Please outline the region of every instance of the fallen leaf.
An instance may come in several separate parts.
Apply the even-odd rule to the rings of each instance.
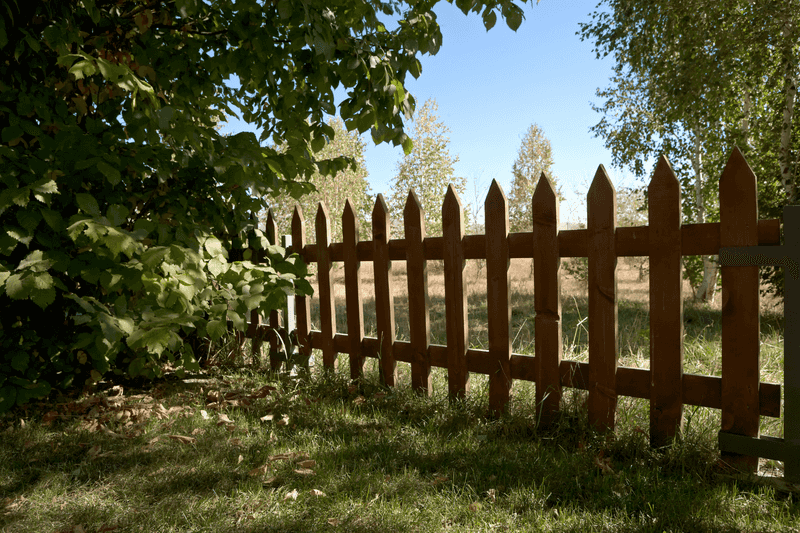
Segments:
[[[269,486],[275,483],[279,479],[275,476],[271,476],[263,481],[262,484],[264,486]]]
[[[298,466],[302,468],[312,468],[316,465],[316,461],[314,460],[309,459],[307,460],[303,460],[297,461]]]
[[[301,468],[293,470],[296,474],[304,476],[315,475],[315,473],[313,470],[305,468]]]
[[[297,489],[293,489],[293,490],[285,495],[284,500],[285,501],[290,500],[288,499],[296,500],[298,496],[298,492]]]
[[[496,490],[494,489],[490,489],[486,492],[487,498],[493,503],[497,502],[496,501]]]
[[[167,437],[178,442],[185,444],[193,444],[195,443],[197,439],[193,437],[178,435],[167,435]]]
[[[219,413],[218,416],[217,426],[228,424],[226,425],[233,425],[234,423],[227,415],[223,413]]]
[[[289,417],[288,416],[284,416],[282,419],[277,422],[277,425],[281,426],[285,426],[287,425],[289,421]]]
[[[273,421],[274,417],[274,415],[273,414],[269,414],[260,418],[261,421],[264,422],[269,422]]]
[[[240,454],[238,457],[237,464],[240,464],[243,460],[243,455]]]
[[[599,455],[594,457],[594,465],[599,468],[601,472],[605,475],[614,474],[614,470],[611,466],[611,458],[607,457],[605,458],[601,456],[603,455]]]
[[[310,492],[313,496],[318,497],[325,497],[326,495],[325,493],[317,489],[311,489]]]
[[[271,392],[276,390],[277,388],[267,385],[255,391],[249,397],[255,399],[259,398],[263,398],[270,394]]]
[[[235,438],[231,438],[233,439],[229,439],[228,443],[232,446],[234,446],[238,447],[242,445],[241,439]]]
[[[353,400],[353,404],[355,405],[359,405],[365,403],[366,401],[366,400],[363,396],[359,396]]]
[[[262,466],[251,470],[248,473],[249,476],[265,475],[269,470],[270,467],[269,464],[266,464]]]
[[[205,429],[203,428],[196,428],[192,431],[192,435],[201,435],[205,433]]]
[[[50,425],[54,420],[58,418],[59,415],[57,411],[49,411],[43,416],[42,420],[42,424],[46,426],[46,425]]]
[[[268,457],[269,461],[291,460],[295,458],[295,455],[291,453],[284,453],[280,454],[276,454]]]
[[[478,502],[476,501],[469,505],[469,510],[475,512],[479,511],[482,509],[482,505]]]
[[[211,418],[210,417],[207,412],[206,410],[201,410],[200,413],[202,418],[207,420]]]
[[[327,523],[335,527],[339,525],[340,523],[341,522],[337,519],[335,518],[331,518],[327,520]]]

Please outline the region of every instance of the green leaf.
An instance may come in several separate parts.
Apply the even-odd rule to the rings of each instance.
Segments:
[[[218,238],[212,237],[208,237],[204,243],[204,248],[212,258],[220,256],[227,257],[227,253]]]
[[[30,356],[29,354],[23,351],[17,351],[12,354],[11,363],[12,368],[16,370],[21,373],[25,371],[28,367]]]
[[[6,385],[0,388],[0,413],[6,412],[12,408],[15,405],[17,388],[12,385]]]
[[[497,17],[496,13],[492,10],[487,9],[483,15],[483,20],[485,28],[488,31],[492,29],[496,23]]]
[[[114,226],[121,226],[125,224],[127,220],[129,214],[129,210],[125,206],[118,204],[112,204],[109,208],[106,216],[109,220]]]
[[[45,309],[51,304],[55,301],[56,292],[54,288],[50,287],[45,289],[38,289],[33,290],[31,294],[30,299],[41,308]]]
[[[97,161],[97,167],[104,175],[112,186],[117,185],[121,180],[121,174],[119,171],[103,161]]]
[[[0,137],[3,143],[7,143],[19,137],[23,134],[23,130],[20,126],[15,124],[7,127],[3,128],[2,133]]]
[[[209,337],[213,340],[218,340],[227,331],[227,327],[226,320],[210,320],[207,325],[206,330]]]
[[[96,199],[91,195],[87,193],[77,193],[76,196],[76,201],[80,209],[87,214],[93,216],[100,216],[100,210],[99,205]]]

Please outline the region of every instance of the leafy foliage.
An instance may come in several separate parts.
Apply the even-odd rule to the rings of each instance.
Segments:
[[[455,176],[453,165],[459,161],[458,156],[451,156],[449,149],[449,130],[436,113],[438,105],[435,99],[428,99],[413,119],[411,137],[414,142],[414,148],[398,163],[397,174],[391,183],[391,192],[388,200],[389,206],[393,213],[402,214],[410,190],[415,192],[425,213],[426,234],[434,236],[442,236],[442,206],[448,185],[453,184],[460,198],[464,198],[466,191],[466,178]],[[393,217],[393,223],[401,229],[403,224],[402,215]]]
[[[605,102],[595,108],[604,116],[592,131],[604,138],[617,166],[626,166],[645,179],[645,162],[662,154],[668,156],[682,184],[684,219],[694,222],[718,221],[718,178],[733,147],[739,145],[758,178],[759,210],[761,217],[779,217],[782,205],[796,202],[800,143],[800,122],[794,109],[800,70],[800,4],[794,0],[789,2],[725,0],[719,2],[660,1],[635,3],[613,0],[604,12],[594,12],[592,22],[582,25],[582,37],[594,41],[598,56],[613,54],[616,64],[611,87],[597,92]],[[690,258],[685,272],[695,288],[712,265],[708,259]],[[782,293],[781,271],[770,270],[766,275],[774,292]]]
[[[291,235],[291,221],[295,205],[299,205],[307,220],[314,219],[319,202],[324,202],[331,212],[330,223],[332,242],[342,242],[342,212],[347,198],[351,198],[360,222],[361,240],[371,240],[370,223],[373,200],[370,193],[370,188],[364,155],[365,144],[356,132],[348,132],[340,118],[334,117],[327,122],[333,132],[332,136],[326,140],[325,146],[316,155],[321,158],[328,159],[343,157],[350,161],[350,165],[330,176],[315,172],[308,181],[315,191],[295,200],[287,192],[268,200],[277,225],[279,235]],[[312,243],[315,239],[313,225],[307,225],[306,230]]]
[[[333,174],[348,165],[346,158],[325,159],[317,156],[333,133],[323,116],[335,113],[334,89],[342,84],[348,92],[339,109],[348,130],[372,131],[374,140],[412,148],[402,124],[415,107],[404,86],[406,75],[420,76],[419,53],[436,53],[442,38],[431,3],[311,0],[300,5],[287,0],[262,3],[251,0],[178,0],[147,2],[139,0],[84,0],[80,2],[4,2],[0,24],[0,194],[0,411],[47,394],[52,388],[101,380],[105,375],[154,376],[168,360],[187,370],[198,367],[187,339],[190,335],[218,338],[229,325],[243,330],[247,311],[259,308],[263,313],[281,306],[289,292],[310,293],[303,262],[280,247],[269,246],[250,216],[266,207],[269,198],[284,192],[296,197],[310,190],[305,183],[314,173]],[[509,0],[458,4],[463,10],[481,13],[490,28],[498,10],[515,29],[521,20],[522,10]],[[223,138],[214,127],[218,120],[237,113],[263,131],[260,140],[247,132]],[[244,261],[229,263],[228,252],[245,248]],[[390,32],[382,21],[389,17],[399,24]],[[253,252],[264,256],[261,265],[250,262]],[[241,82],[236,89],[224,84],[229,78]],[[260,145],[267,140],[282,150]]]

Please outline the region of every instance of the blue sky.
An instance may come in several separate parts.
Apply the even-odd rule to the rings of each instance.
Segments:
[[[492,179],[497,179],[506,192],[510,191],[511,169],[523,136],[530,124],[537,123],[551,141],[554,157],[554,174],[566,198],[561,207],[561,221],[585,219],[585,193],[598,165],[604,164],[616,186],[633,183],[630,175],[611,167],[611,154],[589,130],[602,117],[591,109],[591,102],[601,103],[595,95],[596,89],[608,86],[613,62],[609,59],[596,59],[590,42],[582,42],[577,34],[579,22],[588,22],[598,0],[542,0],[532,5],[523,5],[526,17],[517,32],[513,32],[501,21],[488,33],[477,14],[466,16],[453,5],[442,1],[435,9],[443,35],[442,46],[437,56],[422,56],[422,75],[416,80],[409,76],[407,87],[416,98],[418,107],[428,98],[437,99],[441,120],[450,130],[450,152],[460,157],[454,171],[469,180],[466,202],[474,202],[473,180],[477,180],[481,191],[486,190]],[[386,145],[375,146],[367,133],[366,163],[372,193],[388,192],[403,148]],[[228,134],[253,129],[233,119],[222,131]]]

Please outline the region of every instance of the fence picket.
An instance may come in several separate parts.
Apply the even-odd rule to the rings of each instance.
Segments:
[[[681,196],[680,185],[666,157],[660,156],[648,189],[649,206],[650,330],[650,361],[651,383],[650,410],[650,441],[652,446],[661,447],[671,443],[683,424],[683,312],[682,289],[681,226]]]
[[[757,266],[722,266],[722,329],[721,333],[722,365],[722,431],[756,438],[759,433],[759,352],[760,341],[759,306],[759,272]],[[735,147],[720,178],[719,190],[720,206],[720,247],[736,247],[758,245],[758,222],[756,177],[745,160],[739,149]],[[742,470],[753,471],[757,470],[757,458],[725,452],[722,459]]]
[[[270,354],[270,367],[273,372],[279,369],[281,361],[277,356],[279,346],[278,331],[281,325],[280,316],[278,310],[271,310],[269,317],[269,322],[270,330],[269,334]],[[270,245],[277,245],[277,226],[273,214],[272,209],[269,209],[266,221],[266,236]],[[259,318],[256,310],[254,310],[251,319],[252,323],[258,324]]]
[[[320,201],[315,222],[316,228],[316,247],[317,255],[321,329],[322,337],[321,347],[323,358],[323,367],[332,370],[338,366],[337,354],[334,344],[334,338],[336,331],[335,302],[331,278],[332,264],[330,257],[330,230],[328,209],[324,203]]]
[[[485,201],[487,299],[489,356],[493,368],[489,376],[489,409],[492,414],[497,415],[507,410],[512,384],[510,363],[511,359],[511,348],[510,325],[511,311],[509,297],[508,271],[510,264],[508,239],[509,229],[508,203],[505,194],[497,181],[493,180]]]
[[[378,194],[372,214],[374,266],[375,298],[377,330],[377,337],[379,341],[380,373],[381,380],[384,385],[392,387],[396,385],[397,377],[396,361],[394,354],[394,344],[396,339],[393,290],[392,265],[389,255],[388,243],[390,239],[390,230],[391,226],[388,208],[382,194]]]
[[[464,288],[463,280],[466,263],[464,256],[463,242],[464,232],[463,219],[464,215],[462,204],[452,184],[448,188],[443,204],[442,215],[444,246],[444,268],[446,323],[448,378],[448,391],[451,398],[464,398],[469,388],[469,373],[467,369],[468,327],[468,315],[467,294]]]
[[[310,298],[306,296],[295,296],[297,323],[297,340],[304,360],[309,361],[312,349],[310,335]],[[302,255],[306,244],[305,220],[300,205],[296,206],[293,214],[291,226],[292,230],[292,250],[297,253]],[[308,261],[304,256],[304,260],[308,263]]]
[[[362,377],[365,359],[362,352],[362,344],[364,336],[364,327],[360,262],[357,256],[357,251],[359,236],[359,226],[356,213],[352,203],[348,197],[345,203],[342,221],[346,296],[348,337],[350,352],[350,369],[351,379],[356,380]]]
[[[613,430],[617,400],[616,383],[616,373],[618,365],[618,317],[615,237],[616,217],[616,192],[604,168],[600,165],[591,184],[587,197],[589,322],[588,326],[589,346],[589,394],[588,401],[589,423],[601,430]]]
[[[404,210],[404,221],[406,252],[410,339],[413,354],[412,365],[412,388],[429,396],[432,391],[431,387],[430,356],[429,352],[430,340],[430,327],[428,307],[427,263],[424,252],[425,227],[424,212],[415,193],[410,191]]]
[[[562,354],[561,299],[560,258],[558,240],[559,208],[552,182],[543,172],[533,193],[532,206],[533,230],[534,292],[535,321],[536,393],[537,420],[542,427],[550,426],[559,410],[562,391],[560,379],[560,366]]]

